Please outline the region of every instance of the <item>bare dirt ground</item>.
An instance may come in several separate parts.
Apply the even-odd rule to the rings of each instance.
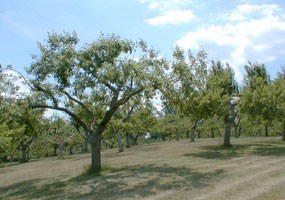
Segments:
[[[269,138],[259,137],[257,138],[250,138],[232,139],[233,147],[225,149],[220,146],[222,139],[201,139],[193,143],[185,140],[180,141],[152,143],[133,147],[122,153],[118,153],[114,150],[105,150],[102,154],[103,165],[106,167],[101,176],[81,175],[90,162],[90,154],[66,156],[64,160],[53,158],[34,160],[28,163],[3,166],[0,167],[0,199],[164,199],[184,199],[203,200],[207,199],[228,200],[249,199],[272,200],[285,199],[285,143],[281,141],[279,137]]]

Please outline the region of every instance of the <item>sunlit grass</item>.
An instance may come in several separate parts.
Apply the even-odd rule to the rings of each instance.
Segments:
[[[63,161],[55,158],[48,158],[28,163],[9,166],[0,168],[0,199],[140,199],[144,198],[157,199],[269,199],[284,199],[285,195],[281,186],[285,184],[285,143],[278,138],[263,138],[250,138],[232,139],[232,148],[223,148],[222,143],[222,138],[197,140],[194,144],[184,140],[177,142],[163,142],[140,145],[131,148],[122,153],[118,154],[116,150],[105,150],[102,154],[103,169],[100,175],[94,175],[90,169],[90,154],[67,156]]]

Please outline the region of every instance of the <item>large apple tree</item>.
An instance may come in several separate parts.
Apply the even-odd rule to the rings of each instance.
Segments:
[[[114,114],[120,107],[139,94],[149,95],[153,95],[155,91],[160,85],[162,80],[162,67],[165,63],[163,59],[159,59],[156,51],[149,49],[144,41],[134,42],[130,40],[126,40],[114,35],[108,36],[102,35],[94,42],[78,47],[79,40],[75,32],[59,34],[53,33],[48,35],[47,41],[38,44],[40,52],[39,55],[33,56],[34,61],[26,71],[33,77],[30,80],[33,91],[38,94],[38,99],[31,99],[32,109],[50,109],[63,112],[79,123],[84,130],[85,135],[91,145],[91,167],[94,172],[101,172],[101,141],[104,130]],[[76,112],[80,106],[81,107],[81,113]],[[81,117],[82,110],[85,117]]]

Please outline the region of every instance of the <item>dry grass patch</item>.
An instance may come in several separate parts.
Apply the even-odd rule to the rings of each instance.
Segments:
[[[245,138],[232,140],[233,148],[227,148],[221,147],[222,138],[215,139],[201,139],[194,143],[186,141],[153,143],[137,146],[119,154],[114,150],[107,150],[102,153],[103,165],[107,167],[100,176],[96,176],[88,174],[82,175],[90,161],[90,154],[69,156],[62,160],[51,158],[39,160],[27,163],[0,168],[0,198],[7,199],[269,199],[285,199],[285,195],[282,191],[285,180],[285,143],[278,138]]]

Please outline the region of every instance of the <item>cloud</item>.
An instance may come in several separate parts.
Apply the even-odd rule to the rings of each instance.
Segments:
[[[173,9],[179,9],[183,6],[188,5],[193,3],[193,0],[138,0],[139,3],[143,4],[147,4],[150,9],[164,11],[164,12]]]
[[[238,5],[236,9],[232,12],[229,14],[224,16],[228,19],[232,21],[245,21],[249,18],[254,19],[252,18],[257,18],[269,16],[273,16],[274,14],[275,13],[281,10],[278,5],[273,4],[265,5],[256,5],[245,4],[241,5]]]
[[[224,51],[219,55],[219,59],[229,62],[235,70],[238,79],[242,79],[240,68],[240,66],[245,64],[249,60],[265,62],[266,61],[272,61],[276,59],[276,55],[280,55],[282,50],[284,53],[284,48],[276,48],[285,43],[285,21],[282,15],[278,15],[280,8],[276,5],[247,5],[240,5],[232,12],[227,15],[228,19],[230,19],[218,25],[214,24],[188,32],[185,36],[179,39],[176,44],[186,49],[199,49],[202,45],[202,47],[211,45],[211,48],[215,48],[217,50],[226,48],[230,51]]]
[[[176,10],[171,10],[167,11],[164,15],[159,16],[149,19],[148,19],[144,21],[151,25],[158,25],[169,24],[178,25],[182,23],[187,23],[191,21],[195,18],[195,16],[191,10],[182,10],[174,9]]]

